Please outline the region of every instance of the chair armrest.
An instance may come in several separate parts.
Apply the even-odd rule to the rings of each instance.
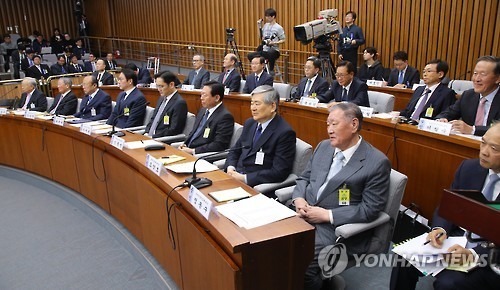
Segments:
[[[283,203],[284,204],[288,201],[292,199],[292,195],[295,187],[295,185],[290,186],[286,187],[277,190],[276,189],[275,194],[277,197],[279,202]]]
[[[220,170],[224,169],[224,164],[225,166],[226,159],[220,159],[222,160],[218,160],[212,163],[215,165],[220,169],[222,169]]]
[[[184,142],[173,142],[175,143],[171,143],[170,146],[175,148],[179,148]]]
[[[183,142],[188,137],[184,134],[177,134],[179,135],[168,136],[153,138],[154,140],[169,144],[176,142]]]
[[[209,162],[214,163],[214,162],[222,159],[226,159],[228,155],[228,152],[219,152],[221,153],[214,152],[206,152],[204,153],[194,154],[195,157],[200,158],[207,156],[211,154],[215,154],[207,158],[202,158]],[[216,154],[214,153],[218,153]]]
[[[137,126],[135,127],[123,128],[128,131],[132,131],[145,130],[146,126],[142,125],[144,126]]]
[[[385,212],[381,212],[377,218],[373,221],[368,223],[358,223],[346,224],[339,226],[335,229],[335,234],[337,237],[341,237],[345,239],[360,233],[376,227],[385,223],[390,220],[390,216]]]
[[[261,184],[254,186],[254,189],[264,194],[276,191],[276,190],[281,188],[286,187],[293,185],[295,185],[295,181],[298,177],[294,174],[290,174],[283,182],[271,183],[267,183]]]

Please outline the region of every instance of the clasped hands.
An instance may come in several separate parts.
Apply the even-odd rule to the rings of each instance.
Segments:
[[[301,218],[310,223],[330,223],[329,211],[323,208],[317,206],[313,206],[309,205],[305,199],[301,198],[294,199],[294,204],[297,212]]]

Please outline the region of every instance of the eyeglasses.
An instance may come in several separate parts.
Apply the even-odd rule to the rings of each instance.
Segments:
[[[474,71],[473,74],[474,77],[480,76],[482,77],[486,77],[491,74],[488,72],[480,72]]]
[[[195,62],[200,62],[202,60],[193,60],[193,64]]]
[[[438,72],[435,70],[425,70],[425,69],[421,72],[425,73]]]
[[[338,78],[343,78],[349,75],[350,74],[335,74],[335,77]]]

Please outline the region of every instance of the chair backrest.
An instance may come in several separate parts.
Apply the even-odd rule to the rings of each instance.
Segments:
[[[55,54],[46,54],[42,55],[42,57],[44,62],[52,63],[56,63],[57,61],[57,55]]]
[[[231,148],[235,145],[237,141],[240,137],[243,129],[243,126],[242,125],[235,122],[234,124],[234,128],[232,137],[231,139],[229,148]]]
[[[242,93],[246,83],[246,80],[241,80],[240,83],[239,93]]]
[[[52,97],[48,97],[46,98],[47,100],[47,110],[51,107],[54,101],[54,98]]]
[[[188,111],[187,116],[186,123],[184,128],[183,133],[186,137],[188,136],[193,128],[195,123],[195,119],[196,119],[194,114],[189,112]]]
[[[473,82],[468,80],[453,80],[449,82],[448,86],[452,89],[458,94],[460,95],[465,91],[473,88]]]
[[[293,165],[292,173],[298,176],[303,172],[307,165],[309,161],[313,151],[313,149],[311,145],[298,138],[296,138],[296,152]]]
[[[147,106],[146,109],[146,111],[144,119],[143,125],[147,125],[148,124],[150,120],[153,115],[153,113],[155,109],[154,107]]]
[[[275,83],[277,82],[273,83],[273,86],[279,94],[281,100],[282,99],[286,99],[290,97],[291,89],[292,91],[292,87],[290,84],[280,83]]]
[[[372,91],[368,91],[368,95],[370,106],[370,107],[374,108],[375,111],[379,113],[385,113],[393,111],[395,99],[394,95],[389,94],[380,92]]]
[[[112,111],[113,111],[116,105],[116,101],[112,101]]]

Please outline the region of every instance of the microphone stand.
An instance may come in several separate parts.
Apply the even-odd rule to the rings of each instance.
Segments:
[[[121,137],[126,135],[124,132],[120,131],[116,131],[115,128],[116,123],[118,119],[119,118],[125,115],[125,111],[114,118],[112,124],[112,130],[109,132],[104,134],[104,136],[108,136],[110,137],[114,135],[118,137]],[[143,104],[146,106],[149,105],[150,102],[147,102]]]

